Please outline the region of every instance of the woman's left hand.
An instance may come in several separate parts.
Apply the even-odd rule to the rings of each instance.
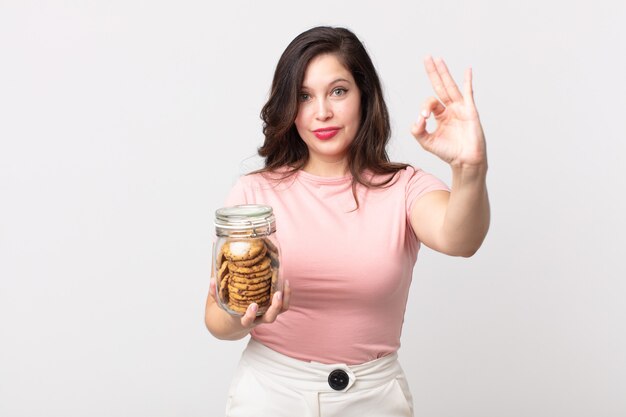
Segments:
[[[465,72],[465,78],[462,94],[451,76],[445,63],[441,58],[433,59],[430,55],[424,58],[425,67],[434,89],[439,98],[431,97],[424,102],[421,113],[417,121],[412,127],[411,132],[423,148],[437,156],[454,167],[480,167],[487,165],[485,138],[473,97],[472,82],[472,71],[469,67]],[[426,122],[430,115],[434,115],[437,125],[436,129],[431,133],[426,130]]]

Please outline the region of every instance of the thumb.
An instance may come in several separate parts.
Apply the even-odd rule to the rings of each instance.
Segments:
[[[427,141],[430,134],[426,129],[426,124],[427,116],[429,115],[427,110],[423,110],[419,116],[417,120],[413,125],[411,129],[412,134],[419,143],[423,146],[425,141]]]
[[[412,127],[411,132],[413,135],[422,146],[431,138],[431,134],[426,131],[426,121],[432,114],[437,120],[445,112],[446,108],[436,97],[429,97],[422,106],[422,110],[417,121]]]
[[[210,284],[209,293],[211,297],[216,298],[217,289],[216,286],[216,282],[215,278],[211,278],[210,280]]]

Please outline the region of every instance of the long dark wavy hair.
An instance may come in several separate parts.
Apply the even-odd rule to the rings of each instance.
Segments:
[[[334,54],[351,73],[361,94],[361,123],[355,137],[348,150],[347,160],[352,179],[352,190],[357,207],[359,206],[356,190],[357,183],[370,187],[382,187],[390,185],[395,173],[409,165],[390,162],[386,149],[391,135],[390,121],[379,78],[370,57],[361,42],[354,33],[345,28],[321,26],[310,29],[297,36],[286,48],[279,60],[274,75],[269,99],[261,111],[265,139],[263,144],[258,150],[258,154],[266,159],[264,168],[255,172],[275,172],[279,169],[283,170],[282,179],[289,177],[305,166],[309,157],[308,148],[298,133],[294,122],[297,116],[299,103],[298,99],[307,66],[312,59],[322,54]],[[367,171],[384,177],[378,182],[371,181],[370,176],[363,175]]]

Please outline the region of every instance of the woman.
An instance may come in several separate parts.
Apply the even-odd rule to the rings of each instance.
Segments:
[[[253,203],[272,205],[277,221],[277,237],[281,245],[285,291],[276,293],[266,314],[256,319],[256,304],[252,304],[242,318],[234,317],[221,310],[215,302],[216,283],[212,281],[206,309],[206,326],[215,337],[232,340],[251,335],[230,390],[227,408],[228,416],[363,416],[413,416],[412,399],[397,354],[409,287],[420,243],[451,256],[472,256],[480,246],[489,227],[489,205],[485,182],[487,167],[485,140],[472,95],[471,68],[466,71],[463,92],[458,89],[442,60],[425,57],[425,66],[437,96],[427,99],[411,132],[422,147],[448,163],[453,171],[451,189],[431,175],[405,164],[391,163],[385,150],[390,136],[389,119],[378,76],[369,56],[356,36],[345,28],[316,27],[299,35],[289,44],[278,62],[269,99],[262,111],[265,140],[258,153],[265,158],[265,168],[240,178],[227,200],[227,205]],[[432,114],[438,123],[435,132],[427,132],[425,122]]]

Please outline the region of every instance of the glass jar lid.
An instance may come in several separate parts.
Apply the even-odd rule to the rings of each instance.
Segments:
[[[222,236],[254,237],[268,235],[276,231],[275,220],[272,207],[266,205],[250,204],[219,208],[215,213],[215,219],[216,235]]]

